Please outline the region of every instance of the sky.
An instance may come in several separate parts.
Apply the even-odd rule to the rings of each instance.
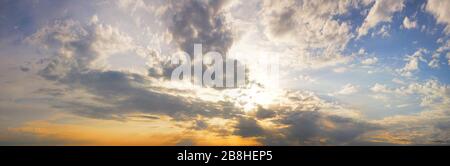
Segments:
[[[450,0],[283,0],[279,1],[195,0],[178,1],[148,0],[58,0],[1,0],[0,8],[0,145],[448,145],[450,141],[450,7]],[[170,79],[177,66],[169,62],[173,54],[183,51],[191,57],[195,54],[194,44],[202,44],[201,53],[218,52],[224,61],[232,59],[245,66],[246,83],[242,86],[229,88],[194,85],[190,82]],[[277,67],[276,78],[268,70],[264,62]],[[213,68],[213,64],[205,64],[205,70]],[[218,73],[214,78],[223,77]]]

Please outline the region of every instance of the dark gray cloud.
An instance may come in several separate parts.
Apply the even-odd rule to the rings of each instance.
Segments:
[[[173,42],[179,50],[188,53],[192,58],[194,55],[194,44],[202,44],[202,51],[203,55],[208,52],[215,51],[221,54],[225,63],[228,59],[225,56],[232,45],[234,40],[233,32],[226,20],[224,15],[224,11],[227,5],[230,3],[229,0],[214,0],[208,1],[192,0],[182,1],[170,1],[167,5],[168,8],[163,15],[163,20],[169,20],[165,22],[167,26]],[[148,70],[149,76],[170,79],[172,71],[178,66],[174,65],[169,62],[162,62],[160,68],[151,68]],[[224,70],[224,75],[218,77],[223,77],[224,82],[228,78]],[[207,65],[203,65],[203,73],[208,67]],[[241,63],[237,61],[237,65],[241,67]],[[203,78],[192,77],[192,79],[201,79]],[[236,72],[229,74],[236,76]],[[225,64],[223,68],[225,69]]]
[[[20,66],[19,68],[22,72],[26,72],[30,71],[30,68],[24,66]]]
[[[76,18],[81,20],[88,19],[97,12],[95,8],[98,8],[98,3],[91,3],[94,1],[80,1],[64,0],[56,1],[50,0],[28,1],[2,0],[4,1],[0,1],[0,38],[10,40],[11,44],[17,45],[26,37],[36,32],[36,30],[54,20],[64,18]]]
[[[364,122],[361,122],[354,119],[325,114],[317,111],[295,111],[289,112],[277,111],[282,113],[279,118],[272,121],[275,125],[287,126],[277,129],[265,129],[259,125],[257,120],[249,118],[239,118],[236,128],[235,134],[245,137],[257,137],[264,145],[343,145],[362,141],[357,138],[367,132],[373,131],[381,128],[375,125]]]
[[[202,120],[195,120],[194,124],[193,129],[198,130],[202,130],[207,129],[209,125],[208,124],[206,121]]]
[[[444,122],[439,122],[435,124],[435,127],[441,130],[447,131],[450,130],[450,122],[448,121],[442,121]]]
[[[116,71],[108,71],[91,68],[92,63],[106,55],[104,52],[113,51],[119,52],[127,49],[128,41],[127,36],[108,26],[92,24],[83,25],[77,22],[71,21],[58,21],[52,25],[44,28],[27,39],[32,43],[41,45],[49,49],[54,55],[43,69],[37,73],[47,80],[54,81],[68,87],[68,89],[82,89],[96,96],[95,101],[104,105],[77,102],[59,101],[55,104],[57,108],[68,109],[77,114],[94,118],[123,120],[125,114],[139,112],[163,115],[167,115],[179,120],[188,119],[193,116],[200,115],[210,117],[210,116],[233,117],[236,111],[232,103],[222,102],[215,103],[207,102],[194,98],[188,98],[168,93],[162,88],[154,85],[150,78],[142,75]]]
[[[179,141],[176,143],[176,146],[191,146],[195,145],[195,141],[191,139],[183,139]]]
[[[0,130],[0,135],[4,136],[4,138],[0,139],[0,146],[53,146],[71,144],[82,144],[87,142],[82,141],[68,140],[61,138],[54,138],[49,136],[45,136],[39,135],[33,133],[14,131],[10,131]]]
[[[248,118],[242,117],[238,119],[238,122],[236,126],[235,125],[236,129],[234,132],[234,134],[239,135],[245,137],[254,137],[263,136],[265,132],[264,130],[258,123],[255,119],[251,118]]]
[[[264,107],[258,107],[256,114],[255,113],[256,118],[261,119],[272,118],[276,116],[276,112],[272,110],[263,108]]]
[[[375,125],[369,124],[365,122],[360,122],[354,119],[332,115],[328,115],[315,111],[301,111],[297,112],[290,112],[285,114],[279,121],[280,123],[289,126],[282,130],[285,139],[274,140],[270,140],[270,143],[279,144],[285,144],[285,143],[301,145],[306,144],[331,144],[336,145],[347,144],[357,140],[358,136],[380,128]]]
[[[201,43],[205,52],[210,51],[216,51],[224,55],[232,45],[233,41],[233,35],[229,26],[226,22],[222,11],[223,7],[229,2],[226,0],[215,0],[209,1],[187,0],[189,1],[176,2],[172,2],[166,13],[166,17],[169,17],[169,30],[175,43],[177,44],[180,49],[187,52],[192,56],[193,54],[193,48],[195,43]]]
[[[125,119],[124,115],[128,113],[134,113],[138,112],[162,115],[167,115],[179,120],[188,120],[192,117],[199,115],[208,117],[219,116],[227,118],[235,116],[238,110],[230,103],[223,102],[221,103],[215,103],[207,102],[192,98],[187,98],[169,94],[156,87],[150,88],[144,87],[152,84],[144,80],[146,79],[139,75],[112,71],[90,71],[86,73],[72,73],[57,81],[74,89],[84,89],[98,97],[99,102],[106,103],[111,106],[88,105],[81,103],[65,103],[62,108],[71,108],[74,113],[95,118],[108,119]]]
[[[159,117],[147,115],[136,115],[134,116],[130,116],[136,118],[141,118],[150,120],[154,120],[161,119]]]
[[[272,35],[277,36],[283,36],[294,30],[296,25],[295,14],[296,11],[292,8],[288,8],[290,9],[285,10],[280,13],[274,13],[275,17],[270,21],[270,25],[272,25],[268,27]]]

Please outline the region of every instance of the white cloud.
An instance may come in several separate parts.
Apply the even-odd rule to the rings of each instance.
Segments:
[[[387,102],[389,99],[389,97],[385,95],[381,94],[374,94],[369,96],[377,100],[384,101],[382,102]]]
[[[450,5],[450,1],[446,0],[429,0],[427,3],[426,7],[426,11],[429,12],[434,15],[438,23],[445,24],[446,24],[445,31],[446,34],[450,34],[450,11],[449,13]]]
[[[372,65],[378,62],[378,58],[374,57],[370,58],[368,58],[360,62],[363,64],[366,65]]]
[[[367,55],[367,53],[365,49],[364,48],[360,48],[358,51],[358,54],[356,54],[362,56]]]
[[[348,70],[347,69],[346,67],[337,67],[339,68],[335,68],[334,67],[333,72],[338,73],[342,73]]]
[[[411,20],[407,17],[405,17],[403,21],[403,27],[407,29],[409,29],[416,28],[417,24],[417,21],[413,21]]]
[[[301,76],[297,76],[299,77],[294,79],[297,80],[301,80],[309,82],[316,82],[316,79],[313,78],[308,75],[299,75]]]
[[[349,22],[335,20],[335,16],[347,13],[351,7],[355,7],[354,3],[350,1],[326,1],[322,0],[312,1],[296,1],[290,0],[288,1],[264,1],[262,5],[261,14],[265,34],[271,42],[281,43],[286,46],[291,46],[287,48],[294,51],[292,59],[300,59],[297,65],[303,67],[307,66],[313,68],[318,68],[346,63],[353,59],[346,56],[342,55],[342,51],[353,36]]]
[[[406,83],[402,80],[398,78],[394,78],[393,77],[392,82],[399,84],[404,84]]]
[[[376,83],[371,89],[372,92],[381,93],[388,93],[392,91],[393,90],[390,90],[387,86],[382,84]]]
[[[370,29],[376,27],[376,25],[382,22],[390,22],[392,21],[392,17],[394,13],[402,10],[404,6],[403,1],[404,0],[378,0],[378,2],[377,0],[371,9],[370,9],[369,13],[365,19],[364,22],[358,30],[358,38],[359,38],[366,35]]]
[[[404,108],[410,106],[410,104],[401,104],[396,106],[398,107],[396,108]]]
[[[56,21],[51,25],[45,26],[39,30],[34,34],[26,39],[27,42],[34,44],[39,47],[46,49],[57,55],[60,60],[67,63],[74,63],[71,65],[78,66],[82,70],[93,68],[100,68],[104,67],[104,60],[113,54],[127,51],[134,48],[132,38],[126,34],[122,32],[117,28],[110,25],[98,24],[98,18],[94,15],[93,19],[97,18],[97,21],[84,26],[80,22],[71,20],[60,21]],[[59,66],[53,66],[56,68]]]
[[[370,89],[374,92],[384,93],[388,93],[400,95],[413,95],[415,94],[420,95],[421,101],[420,106],[432,108],[438,110],[444,110],[448,111],[448,107],[450,106],[450,86],[443,84],[436,80],[432,79],[433,80],[428,80],[422,83],[412,83],[408,85],[397,88],[389,88],[385,85],[380,84],[376,84]]]
[[[440,54],[436,53],[432,55],[432,59],[431,60],[428,64],[429,67],[434,68],[439,68],[439,62],[440,62],[439,60]]]
[[[391,93],[395,90],[389,88],[385,85],[384,84],[374,83],[376,84],[371,87],[373,88],[370,88],[371,91],[377,93]]]
[[[335,93],[335,94],[346,95],[352,94],[358,92],[359,86],[354,85],[350,84],[347,84],[343,86],[342,89]]]
[[[421,61],[426,62],[426,61],[423,54],[428,52],[426,49],[420,48],[412,55],[407,56],[405,59],[407,62],[403,68],[399,69],[397,69],[397,73],[398,71],[402,76],[411,77],[414,71],[418,71],[419,69],[419,62]]]
[[[443,38],[439,38],[436,42],[439,44],[441,44],[432,55],[431,58],[430,62],[428,64],[429,67],[434,68],[439,68],[440,63],[440,59],[441,55],[444,56],[446,52],[447,54],[450,49],[450,40],[446,40],[446,42]]]
[[[389,33],[391,29],[391,26],[389,25],[383,25],[378,31],[374,32],[372,32],[371,36],[373,37],[377,36],[381,36],[383,38],[389,37],[390,35]]]
[[[447,40],[444,44],[443,40],[442,42],[438,42],[438,43],[442,43],[442,44],[436,51],[436,52],[441,53],[447,51],[449,51],[450,49],[450,40]]]

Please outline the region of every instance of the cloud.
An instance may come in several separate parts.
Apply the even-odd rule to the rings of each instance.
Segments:
[[[83,24],[70,20],[68,21],[58,21],[51,25],[40,30],[27,39],[30,42],[47,49],[55,54],[51,61],[38,73],[43,77],[51,81],[55,81],[66,86],[76,89],[83,89],[88,93],[95,95],[101,104],[94,104],[86,102],[63,101],[59,101],[55,107],[69,108],[73,113],[94,118],[111,119],[123,119],[125,114],[129,113],[138,112],[150,113],[164,115],[168,115],[174,118],[182,119],[199,114],[209,116],[220,112],[224,113],[231,109],[235,111],[231,104],[223,103],[214,104],[197,99],[191,99],[166,92],[162,87],[153,84],[152,78],[136,74],[125,72],[104,70],[95,63],[112,54],[125,51],[132,49],[131,44],[132,41],[124,34],[118,30],[108,25],[96,24]]]
[[[448,62],[449,67],[450,65],[450,53],[447,53],[446,57]]]
[[[317,80],[313,78],[308,75],[300,75],[297,77],[293,79],[298,80],[302,80],[308,82],[316,82]]]
[[[395,88],[390,88],[385,85],[376,83],[371,89],[374,92],[379,93],[383,93],[400,95],[404,96],[411,95],[420,95],[420,101],[421,99],[420,105],[423,107],[427,107],[433,110],[441,110],[448,111],[448,105],[446,104],[450,102],[450,96],[449,92],[450,88],[448,85],[440,83],[440,82],[434,79],[430,79],[432,80],[427,80],[422,83],[411,83],[401,87]]]
[[[378,58],[374,57],[370,58],[369,58],[362,60],[364,61],[361,61],[362,64],[367,65],[372,65],[378,62]]]
[[[402,24],[404,28],[409,29],[411,29],[416,28],[417,24],[417,23],[416,21],[412,21],[407,17],[405,17],[403,21],[403,24]]]
[[[223,103],[219,103],[215,104],[197,99],[191,99],[169,93],[160,88],[156,87],[148,89],[144,86],[151,86],[143,76],[111,71],[100,72],[94,71],[85,74],[80,74],[70,75],[59,81],[64,84],[77,88],[85,89],[90,93],[95,95],[109,106],[86,105],[86,103],[73,103],[64,106],[71,107],[75,110],[74,113],[86,116],[101,118],[103,117],[108,118],[120,117],[129,113],[140,112],[161,115],[167,115],[173,118],[182,120],[186,118],[193,117],[199,115],[208,116],[220,116],[227,117],[228,111],[236,111],[231,104]]]
[[[277,113],[275,111],[268,109],[266,109],[262,107],[258,107],[258,108],[255,115],[256,118],[261,119],[271,118],[275,117]]]
[[[3,146],[46,146],[65,145],[70,143],[74,144],[75,143],[81,144],[86,142],[78,140],[76,141],[63,139],[61,138],[56,138],[46,135],[45,136],[41,135],[37,135],[33,133],[25,132],[14,130],[8,130],[6,131],[0,131],[0,135],[3,137],[0,140],[0,145]]]
[[[406,56],[405,61],[407,61],[403,68],[395,70],[403,76],[410,77],[411,77],[414,71],[419,71],[419,63],[420,61],[425,62],[427,61],[424,58],[424,54],[429,52],[428,51],[428,50],[421,48],[419,49],[411,55]]]
[[[104,60],[109,56],[116,53],[123,52],[133,49],[133,45],[131,37],[121,32],[116,28],[109,25],[97,24],[88,24],[84,26],[79,22],[72,20],[64,20],[66,21],[57,20],[51,25],[43,27],[31,36],[25,39],[26,41],[39,47],[49,50],[55,56],[50,63],[41,73],[44,76],[48,78],[56,78],[73,71],[66,71],[69,70],[78,70],[72,72],[78,72],[92,68],[103,68]]]
[[[323,114],[315,111],[296,111],[292,112],[289,112],[284,115],[278,121],[280,124],[288,126],[279,130],[272,131],[271,135],[266,136],[262,140],[269,145],[327,145],[331,144],[336,145],[343,145],[358,141],[359,137],[366,133],[379,129],[377,126],[364,122],[359,122],[353,119]]]
[[[434,53],[431,58],[433,58],[429,61],[428,66],[431,68],[439,68],[440,62],[439,57],[440,59],[440,54],[436,53]]]
[[[259,111],[270,112],[270,118],[260,118],[256,119],[249,117],[238,118],[236,128],[234,133],[241,136],[255,138],[265,145],[343,145],[361,141],[360,136],[381,129],[377,126],[359,118],[359,116],[355,116],[355,112],[342,107],[335,103],[329,103],[310,93],[297,91],[293,91],[286,94],[289,100],[279,105],[271,106],[268,108],[257,110]]]
[[[371,86],[371,90],[372,92],[381,93],[387,93],[391,92],[390,88],[389,90],[387,86],[382,84],[376,83],[372,88]]]
[[[343,15],[356,6],[354,2],[348,1],[279,1],[271,2],[267,1],[262,4],[261,14],[265,35],[273,42],[282,43],[291,46],[289,49],[293,51],[291,58],[300,59],[298,66],[310,68],[321,68],[327,66],[333,66],[337,64],[345,64],[352,60],[351,57],[343,55],[342,51],[353,36],[351,32],[351,27],[348,22],[335,20],[335,16]]]
[[[170,47],[175,47],[168,52],[174,53],[178,51],[186,52],[192,59],[194,56],[194,44],[202,44],[202,51],[203,55],[208,52],[218,52],[222,57],[224,62],[235,60],[227,57],[228,52],[237,38],[234,28],[229,21],[229,9],[235,2],[228,0],[202,1],[200,0],[188,0],[183,2],[169,1],[163,2],[161,9],[156,9],[159,11],[157,15],[161,15],[156,19],[163,20],[160,24],[162,24],[165,30],[163,33],[165,34]],[[170,56],[164,55],[164,57],[159,59],[165,60],[156,65],[154,65],[148,69],[149,76],[170,79],[172,71],[176,68],[176,65],[172,65],[169,61]],[[220,76],[214,74],[214,77],[224,77],[221,79],[226,80],[227,76],[225,72]],[[204,65],[202,69],[204,72],[212,66]],[[191,79],[203,79],[201,78],[197,78],[193,72]],[[243,66],[242,62],[238,61],[236,65]]]
[[[358,88],[360,87],[351,84],[347,84],[343,86],[342,89],[334,93],[336,94],[343,95],[347,95],[352,94],[358,92]]]
[[[258,123],[255,119],[249,118],[241,118],[238,120],[238,124],[235,127],[236,129],[234,133],[234,134],[239,135],[245,137],[254,137],[261,136],[263,135],[265,131],[264,130]]]
[[[373,122],[385,128],[384,132],[388,134],[390,139],[401,139],[403,143],[408,144],[448,144],[449,137],[447,129],[441,130],[442,124],[448,123],[450,116],[449,110],[450,102],[450,87],[436,80],[432,79],[421,82],[410,83],[406,85],[396,88],[390,88],[385,85],[376,84],[376,85],[372,87],[372,91],[379,93],[384,93],[392,95],[395,98],[403,98],[406,96],[417,96],[419,101],[415,103],[425,108],[419,112],[403,115],[397,115],[385,117],[379,120],[374,120]]]
[[[193,47],[195,43],[199,43],[203,44],[203,49],[206,51],[216,51],[224,55],[225,55],[233,43],[234,38],[230,26],[229,26],[223,13],[224,8],[229,4],[229,0],[205,1],[201,1],[191,0],[189,1],[184,1],[181,3],[176,2],[168,4],[168,9],[165,14],[169,19],[168,29],[172,37],[171,37],[181,50],[186,52],[193,56]]]
[[[404,84],[406,83],[402,80],[398,78],[394,78],[393,77],[392,82],[399,84]]]
[[[408,86],[409,87],[399,88],[402,90],[397,90],[397,93],[404,94],[419,94],[422,96],[420,105],[422,106],[431,108],[439,110],[448,110],[448,108],[450,104],[450,88],[448,85],[442,84],[436,80],[432,79],[433,80],[427,80],[426,82],[422,83],[413,83]]]
[[[338,73],[342,73],[348,70],[346,67],[337,67],[339,68],[335,68],[334,67],[333,72]]]
[[[439,38],[437,41],[438,44],[442,44],[435,50],[436,51],[432,54],[430,62],[428,64],[429,67],[434,68],[439,68],[440,64],[440,59],[441,55],[447,57],[445,58],[449,59],[448,57],[450,56],[449,52],[450,48],[450,40],[446,40],[445,42],[442,38]],[[446,54],[447,52],[447,56]],[[449,64],[450,66],[450,63]]]
[[[366,35],[370,29],[374,28],[377,25],[382,22],[391,22],[393,14],[402,10],[404,6],[403,1],[403,0],[392,1],[388,0],[379,0],[374,2],[374,4],[370,10],[362,25],[358,29],[358,38],[362,37]]]
[[[450,21],[450,15],[448,11],[448,8],[450,8],[450,3],[449,1],[433,0],[428,0],[426,6],[425,10],[433,15],[436,19],[438,23],[444,24],[446,25],[444,30],[446,34],[450,34],[450,25],[449,27]]]
[[[373,32],[371,36],[373,37],[376,36],[380,36],[384,38],[385,38],[390,36],[391,26],[392,25],[382,25],[382,26],[377,32]]]

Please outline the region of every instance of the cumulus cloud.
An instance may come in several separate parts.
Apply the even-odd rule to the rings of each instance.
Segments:
[[[234,133],[241,136],[255,138],[266,145],[341,145],[350,144],[363,140],[359,138],[365,134],[381,129],[376,125],[362,119],[352,111],[335,103],[330,103],[323,100],[311,93],[296,91],[292,91],[285,94],[289,100],[285,101],[281,105],[271,106],[267,108],[261,108],[257,110],[257,119],[246,117],[238,118]]]
[[[315,111],[299,111],[295,112],[289,112],[282,116],[278,121],[282,124],[288,126],[277,131],[275,131],[270,135],[261,139],[267,144],[272,145],[327,145],[331,144],[336,145],[341,145],[350,144],[359,140],[359,137],[366,133],[379,129],[377,126],[369,123],[363,122],[348,118],[323,114]]]
[[[347,95],[352,94],[358,92],[358,89],[359,87],[355,85],[349,84],[347,84],[343,86],[342,89],[334,93],[336,94],[343,95]]]
[[[351,58],[342,54],[342,51],[353,36],[351,32],[351,26],[346,21],[340,22],[334,19],[334,16],[342,15],[348,12],[351,8],[355,7],[357,3],[350,1],[325,1],[265,1],[262,5],[261,13],[266,35],[274,42],[286,43],[294,47],[294,59],[301,59],[302,66],[308,66],[312,68],[319,68],[325,66],[331,66],[336,64],[350,62]]]
[[[369,58],[362,60],[364,61],[361,61],[362,64],[367,65],[372,65],[378,62],[378,58],[374,57],[370,58]]]
[[[103,63],[107,56],[117,53],[133,49],[131,38],[112,26],[100,24],[91,24],[84,26],[77,21],[71,20],[62,21],[58,20],[51,25],[42,28],[34,34],[26,39],[29,42],[48,50],[55,56],[44,70],[40,73],[47,78],[55,79],[61,77],[70,72],[79,72],[93,68],[102,68]]]
[[[258,106],[258,108],[255,115],[256,118],[261,119],[272,118],[276,116],[276,112],[272,110],[268,109],[266,109],[260,106],[259,108]]]
[[[101,104],[95,104],[83,102],[63,101],[54,107],[70,107],[73,113],[96,118],[117,119],[122,119],[124,114],[135,112],[144,112],[171,116],[175,118],[181,118],[203,114],[206,116],[221,112],[227,112],[227,104],[223,103],[218,105],[202,101],[203,100],[185,98],[165,92],[161,87],[154,85],[151,79],[141,75],[125,72],[104,70],[96,66],[94,62],[98,61],[104,57],[118,52],[131,49],[130,41],[127,36],[110,26],[99,24],[92,24],[84,25],[80,23],[72,21],[58,21],[54,24],[43,28],[26,40],[48,49],[55,55],[45,67],[39,71],[40,75],[48,80],[55,81],[67,86],[77,89],[84,89],[89,93],[96,95]],[[146,88],[150,86],[154,88]]]
[[[227,14],[229,14],[229,7],[233,5],[233,2],[228,0],[202,1],[200,0],[190,0],[182,2],[168,1],[163,3],[163,9],[158,9],[160,17],[158,19],[163,20],[162,23],[166,29],[164,33],[168,36],[168,40],[166,41],[175,47],[173,51],[182,51],[187,53],[192,59],[194,56],[194,44],[201,44],[201,53],[216,52],[222,56],[224,62],[229,62],[234,61],[234,59],[230,59],[226,56],[235,41],[236,36],[235,36],[233,28],[228,20]],[[147,71],[150,76],[169,79],[173,70],[177,67],[169,62],[166,55],[165,60],[154,66]],[[225,71],[220,75],[215,75],[219,73],[214,73],[214,77],[224,77],[221,79],[226,80],[229,75]],[[212,65],[204,65],[202,69],[204,73]],[[240,67],[244,66],[241,61],[237,61],[236,65]],[[192,79],[203,79],[201,78],[196,78],[194,73]]]
[[[435,53],[433,54],[432,55],[430,62],[429,60],[428,66],[432,68],[439,68],[439,64],[440,62],[439,57],[440,59],[440,54],[436,53]]]
[[[372,88],[371,86],[371,91],[379,93],[386,93],[391,92],[390,88],[389,90],[387,86],[382,84],[376,83]]]
[[[334,67],[333,72],[338,73],[342,73],[348,70],[346,67],[337,67],[339,68],[335,68]]]
[[[369,30],[375,27],[380,23],[385,22],[391,22],[393,17],[394,13],[401,11],[404,7],[403,0],[394,1],[386,0],[379,0],[374,2],[374,4],[370,10],[362,25],[358,29],[358,38],[362,37],[368,34]]]
[[[435,51],[432,55],[431,58],[430,62],[427,64],[432,68],[439,68],[440,62],[440,57],[445,55],[448,60],[449,58],[450,52],[449,54],[450,46],[450,40],[446,40],[445,42],[442,38],[439,38],[437,41],[437,43],[441,44]],[[450,66],[450,63],[449,64]]]
[[[397,69],[397,72],[401,74],[403,76],[410,77],[412,76],[414,71],[416,71],[420,70],[419,67],[419,65],[420,61],[425,62],[427,62],[423,55],[426,53],[428,53],[428,50],[421,48],[419,49],[411,55],[406,56],[405,61],[407,62],[402,69]]]
[[[396,91],[401,94],[419,94],[422,96],[420,105],[428,107],[435,109],[444,110],[448,110],[448,106],[450,105],[450,87],[447,85],[441,83],[436,80],[429,80],[423,83],[413,83],[408,86],[409,87],[399,88],[401,89]]]
[[[308,82],[316,82],[317,80],[313,78],[308,75],[300,75],[297,77],[293,79],[298,80],[302,80]]]
[[[417,24],[417,22],[415,21],[410,20],[408,17],[405,17],[403,21],[403,24],[402,24],[404,28],[409,29],[411,29],[416,28]]]
[[[172,40],[177,44],[182,51],[186,51],[193,57],[193,47],[195,43],[201,43],[206,52],[209,51],[216,51],[224,55],[232,45],[234,37],[230,27],[229,26],[223,13],[224,8],[229,4],[229,0],[205,1],[201,1],[192,0],[188,1],[184,1],[181,3],[176,2],[168,4],[168,8],[164,14],[169,18],[168,25]]]
[[[389,137],[404,140],[400,142],[407,144],[448,144],[449,137],[448,132],[442,124],[447,124],[450,118],[449,114],[450,96],[450,86],[443,84],[436,80],[426,80],[426,81],[415,83],[396,88],[387,88],[386,86],[376,85],[372,89],[377,91],[395,95],[400,98],[406,96],[415,95],[419,95],[419,105],[426,110],[408,115],[397,115],[383,118],[379,120],[375,120],[374,123],[378,124],[386,128],[385,133],[388,133]],[[412,131],[415,134],[411,134]]]
[[[377,31],[372,33],[371,35],[372,37],[377,36],[381,36],[383,38],[389,37],[390,35],[391,26],[389,25],[382,25],[382,27]]]
[[[234,134],[239,135],[245,137],[254,137],[261,136],[263,135],[265,131],[264,130],[258,123],[255,119],[247,118],[241,118],[238,120],[238,124],[236,125],[236,129]]]
[[[376,83],[372,88],[371,86],[371,91],[377,93],[382,93],[400,95],[406,96],[407,95],[420,95],[420,101],[421,99],[420,106],[427,107],[433,110],[439,110],[448,111],[448,102],[450,102],[450,96],[449,91],[450,89],[448,85],[440,83],[439,81],[432,79],[433,80],[428,80],[421,83],[412,83],[396,88],[390,88],[386,85]]]
[[[445,30],[444,30],[446,34],[450,34],[450,25],[449,27],[450,21],[450,15],[448,11],[448,8],[450,8],[450,3],[449,1],[433,0],[428,0],[426,6],[426,11],[432,14],[436,19],[438,23],[444,24],[446,25]]]
[[[404,84],[406,83],[402,80],[398,78],[394,78],[393,77],[392,82],[399,84]]]

